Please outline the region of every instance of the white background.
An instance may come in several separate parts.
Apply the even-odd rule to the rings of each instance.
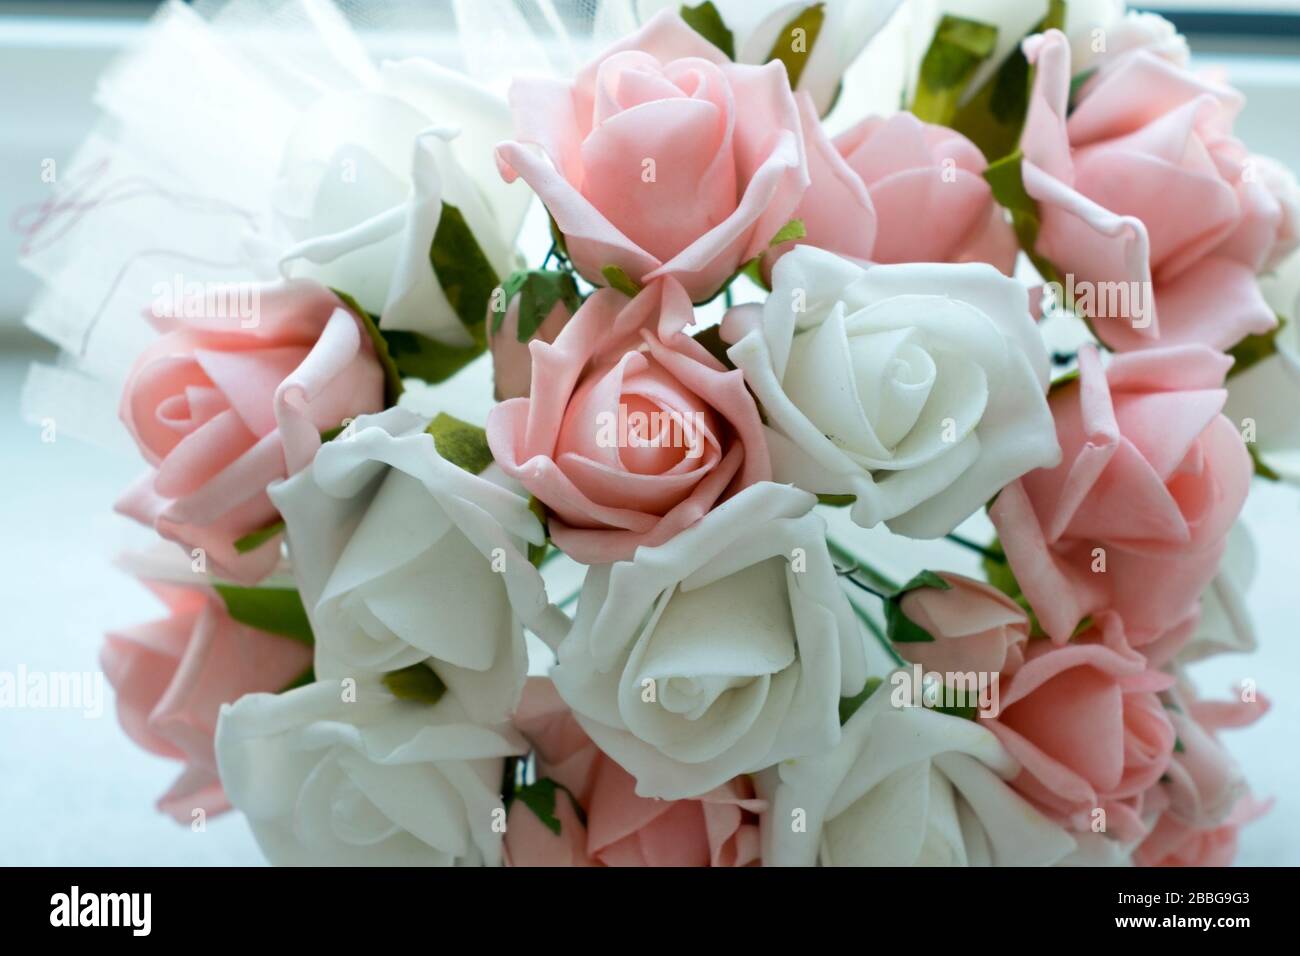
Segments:
[[[6,260],[0,267],[0,449],[0,670],[95,671],[103,632],[155,617],[159,608],[148,593],[111,566],[114,552],[149,542],[149,536],[111,512],[111,502],[142,466],[137,459],[62,439],[43,444],[39,429],[21,422],[16,406],[27,363],[51,357],[13,327],[30,286],[14,281]],[[194,832],[153,811],[152,805],[178,772],[178,766],[140,751],[120,730],[109,699],[98,720],[73,711],[0,710],[0,864],[252,864],[262,859],[243,821],[235,814],[209,820],[206,832]],[[1273,711],[1253,728],[1229,733],[1226,741],[1245,768],[1258,795],[1277,799],[1272,814],[1244,831],[1239,863],[1300,865],[1300,778],[1296,742],[1300,737],[1300,585],[1296,555],[1300,531],[1300,490],[1257,484],[1242,516],[1259,551],[1259,573],[1249,593],[1262,646],[1255,656],[1226,655],[1196,666],[1192,674],[1207,694],[1223,695],[1242,678],[1252,678],[1274,701]],[[93,75],[116,42],[111,35],[93,32],[45,47],[30,45],[35,34],[10,28],[0,19],[0,222],[7,223],[15,207],[42,197],[38,164],[45,155],[65,156],[92,118],[87,108]],[[1251,98],[1238,130],[1251,147],[1300,169],[1300,143],[1294,124],[1300,72],[1294,61],[1251,57],[1227,63],[1233,77]],[[954,548],[943,566],[973,572],[970,557]],[[9,260],[17,239],[7,231],[0,242],[0,259]]]

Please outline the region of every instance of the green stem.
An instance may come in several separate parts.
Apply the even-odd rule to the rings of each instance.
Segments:
[[[989,560],[1005,564],[1007,560],[1004,554],[999,550],[980,544],[955,533],[946,534],[946,538],[976,553]]]
[[[890,593],[897,591],[899,585],[883,573],[873,567],[843,545],[828,537],[827,546],[834,559],[854,571],[859,572],[871,582],[872,588]]]
[[[880,626],[865,609],[859,607],[853,599],[849,597],[849,602],[855,613],[871,633],[895,664],[899,666],[905,666],[906,662],[900,656],[887,638]]]

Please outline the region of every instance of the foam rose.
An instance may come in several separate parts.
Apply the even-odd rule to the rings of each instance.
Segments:
[[[1060,466],[1032,472],[1003,490],[989,511],[1018,582],[1047,634],[1063,643],[1085,615],[1109,608],[1121,616],[1128,639],[1136,648],[1153,641],[1195,612],[1198,598],[1217,572],[1228,532],[1243,506],[1253,469],[1240,434],[1220,412],[1226,396],[1221,381],[1232,360],[1203,346],[1187,346],[1118,355],[1105,370],[1095,349],[1085,348],[1079,354],[1080,380],[1053,390],[1050,402],[1063,455]]]
[[[128,736],[148,752],[184,762],[186,768],[157,805],[179,822],[190,823],[195,809],[212,815],[230,808],[217,773],[214,739],[220,707],[251,693],[281,691],[311,667],[311,648],[294,640],[254,629],[231,619],[221,598],[208,586],[189,586],[162,580],[141,579],[168,608],[164,618],[108,634],[100,654],[101,667],[115,691],[118,717]]]
[[[279,695],[253,694],[222,710],[215,741],[220,775],[232,804],[245,814],[261,850],[272,865],[429,866],[499,865],[501,858],[500,821],[505,813],[500,794],[505,757],[524,754],[527,745],[511,727],[474,724],[450,694],[431,704],[396,697],[378,680],[360,676],[353,684],[327,679]]]
[[[608,283],[601,270],[613,265],[642,285],[666,275],[678,279],[694,302],[708,299],[747,261],[759,255],[791,217],[808,180],[798,112],[781,62],[757,66],[737,64],[688,26],[675,12],[663,11],[635,33],[606,49],[571,80],[517,79],[509,90],[518,141],[499,145],[498,162],[507,181],[522,177],[539,194],[564,238],[566,252],[581,275],[597,285]]]
[[[1029,309],[1026,288],[987,265],[906,264],[865,267],[804,244],[783,256],[773,269],[773,290],[764,305],[742,305],[727,312],[721,331],[730,358],[743,373],[765,413],[774,479],[820,494],[853,496],[852,521],[867,528],[884,521],[892,531],[914,537],[939,537],[951,531],[1010,481],[1035,468],[1055,464],[1060,458],[1046,401],[1048,356]]]
[[[1218,739],[1220,729],[1246,727],[1267,712],[1270,704],[1262,696],[1252,702],[1199,700],[1183,694],[1176,695],[1179,709],[1169,713],[1180,744],[1165,775],[1156,786],[1167,803],[1150,834],[1134,852],[1134,863],[1147,866],[1191,865],[1210,866],[1229,866],[1235,858],[1239,828],[1266,813],[1271,804],[1251,797],[1240,768]]]
[[[784,762],[763,775],[764,790],[772,790],[772,808],[763,818],[764,857],[766,865],[889,866],[936,865],[1028,866],[1053,864],[1074,850],[1074,840],[1015,793],[1006,782],[1019,768],[992,733],[979,723],[917,707],[893,709],[887,681],[864,702],[844,726],[841,741],[830,753]],[[800,810],[806,815],[802,829],[794,826]]]
[[[210,568],[224,578],[252,584],[269,573],[280,559],[279,548],[268,543],[244,555],[235,551],[235,541],[278,520],[266,490],[270,483],[304,468],[321,445],[321,431],[336,428],[355,415],[379,410],[384,405],[384,377],[369,340],[356,319],[329,290],[309,280],[293,280],[212,297],[215,309],[194,310],[185,302],[153,320],[163,334],[139,356],[124,386],[119,414],[152,469],[117,504],[118,509],[186,548],[204,550]],[[247,316],[238,311],[246,298],[254,307]]]
[[[985,723],[1023,768],[1011,784],[1053,820],[1074,831],[1091,831],[1097,810],[1105,813],[1105,833],[1127,843],[1145,835],[1144,798],[1168,768],[1175,744],[1175,731],[1156,693],[1172,686],[1173,677],[1147,668],[1141,656],[1124,652],[1119,620],[1108,615],[1097,628],[1061,647],[1042,640],[1031,645],[1023,665],[1002,684],[1000,714]]]
[[[1064,35],[1054,30],[1027,40],[1024,49],[1036,72],[1022,141],[1024,189],[1037,203],[1041,225],[1035,249],[1076,282],[1096,283],[1096,304],[1106,289],[1124,290],[1128,299],[1112,297],[1089,316],[1099,336],[1113,348],[1128,350],[1159,345],[1200,343],[1224,350],[1248,334],[1267,332],[1277,321],[1260,293],[1256,277],[1294,246],[1295,185],[1269,173],[1270,162],[1250,155],[1231,131],[1244,100],[1238,91],[1201,78],[1149,49],[1135,49],[1098,76],[1070,111],[1071,53]]]
[[[556,835],[519,799],[511,807],[505,844],[506,857],[514,866],[747,866],[759,863],[758,816],[767,805],[755,797],[748,777],[738,777],[696,798],[671,801],[648,799],[635,794],[635,780],[614,761],[600,752],[583,731],[548,679],[531,678],[513,722],[535,748],[538,778],[549,778],[564,789],[557,792],[556,813],[562,824]]]
[[[983,582],[952,573],[939,573],[940,577],[950,585],[949,589],[930,587],[915,588],[904,595],[899,604],[904,614],[935,639],[930,642],[898,642],[894,649],[907,661],[920,664],[925,671],[952,674],[973,672],[988,675],[1014,671],[1023,661],[1024,649],[1029,637],[1029,621],[1023,610],[1003,593]]]
[[[940,262],[987,262],[1010,276],[1018,254],[1017,238],[983,176],[987,164],[980,150],[964,136],[946,127],[925,123],[905,111],[889,117],[869,116],[835,138],[829,149],[821,147],[807,101],[801,101],[812,181],[795,214],[805,225],[805,243],[848,257],[880,263]]]
[[[476,476],[440,456],[421,416],[401,407],[354,420],[352,434],[324,445],[311,466],[272,489],[272,497],[284,517],[294,573],[316,636],[318,678],[335,678],[396,670],[423,662],[435,672],[475,721],[503,722],[518,700],[527,671],[525,624],[554,643],[563,635],[568,619],[548,603],[542,579],[527,557],[528,544],[542,545],[545,531],[516,486],[491,467]]]
[[[825,546],[825,522],[811,510],[817,499],[794,488],[763,482],[748,488],[660,547],[639,549],[632,561],[591,567],[586,574],[574,627],[558,649],[558,663],[551,675],[558,691],[595,744],[637,779],[637,795],[671,800],[696,796],[784,759],[826,751],[839,740],[838,701],[861,690],[867,677],[863,635]]]
[[[533,371],[530,397],[501,402],[488,416],[487,433],[491,449],[502,470],[532,492],[550,511],[549,531],[556,544],[577,561],[592,563],[628,559],[637,547],[663,544],[738,490],[769,477],[769,463],[758,412],[739,372],[729,371],[701,345],[682,332],[694,316],[682,286],[666,278],[629,300],[615,290],[597,290],[551,344],[532,342]]]

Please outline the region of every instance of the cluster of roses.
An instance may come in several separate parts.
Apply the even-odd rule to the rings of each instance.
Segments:
[[[104,659],[128,733],[188,767],[163,804],[177,816],[238,806],[273,863],[593,865],[1206,863],[1230,861],[1240,824],[1261,812],[1216,734],[1255,718],[1263,700],[1199,701],[1179,671],[1254,472],[1239,428],[1222,414],[1230,348],[1275,326],[1256,281],[1300,240],[1295,182],[1244,149],[1230,129],[1241,96],[1190,72],[1162,22],[1123,20],[1112,53],[1074,69],[1066,35],[1049,28],[1022,44],[1030,95],[1016,152],[988,158],[966,134],[907,112],[865,119],[832,140],[821,124],[826,99],[794,85],[790,61],[736,62],[701,7],[660,13],[569,80],[516,80],[511,93],[516,137],[495,149],[501,176],[526,181],[551,216],[556,268],[519,272],[482,306],[473,266],[497,257],[481,239],[458,271],[436,254],[458,206],[426,202],[451,190],[443,139],[419,133],[399,250],[401,280],[374,309],[305,277],[263,287],[252,326],[228,314],[158,318],[163,333],[135,365],[121,415],[152,468],[121,507],[185,548],[215,579],[153,577],[171,617],[109,638]],[[822,506],[843,506],[856,526],[940,539],[991,501],[993,585],[945,572],[884,589],[886,630],[847,592],[861,573],[832,558]],[[422,309],[462,316],[463,328],[429,338],[450,348],[492,347],[498,399],[482,428],[399,401],[402,374],[388,330],[415,328],[398,320]],[[1085,317],[1113,357],[1086,346],[1057,382],[1037,319],[1045,307],[1011,272],[1022,247],[1049,276],[1153,289],[1151,309]],[[998,714],[899,706],[881,682],[912,662],[941,673],[993,675],[1002,689]],[[587,567],[573,619],[551,602],[539,566],[560,552]],[[697,311],[743,273],[768,289],[763,302],[731,306],[719,326],[691,334]],[[529,677],[528,631],[557,654],[549,675]],[[600,437],[637,413],[656,427]],[[381,215],[349,232],[353,244],[380,234]]]

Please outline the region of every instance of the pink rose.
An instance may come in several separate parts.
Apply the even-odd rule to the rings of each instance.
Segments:
[[[1243,506],[1253,469],[1241,436],[1220,412],[1226,397],[1221,381],[1232,359],[1203,346],[1185,346],[1118,355],[1104,371],[1094,348],[1079,352],[1080,380],[1053,390],[1049,401],[1063,455],[1060,466],[1031,472],[1002,490],[989,512],[1018,583],[1048,635],[1063,643],[1084,616],[1107,608],[1118,612],[1134,648],[1154,642],[1194,612],[1200,595],[1217,571],[1228,531]]]
[[[1271,330],[1276,320],[1259,291],[1255,276],[1295,243],[1282,199],[1268,177],[1248,174],[1255,161],[1231,132],[1244,98],[1235,90],[1203,79],[1146,49],[1135,51],[1095,78],[1070,112],[1071,54],[1063,33],[1053,30],[1025,41],[1025,52],[1037,69],[1022,141],[1024,187],[1037,204],[1041,226],[1036,247],[1074,286],[1074,296],[1106,344],[1120,350],[1197,342],[1224,350],[1247,335]]]
[[[1175,698],[1179,708],[1169,713],[1178,741],[1171,763],[1156,787],[1165,806],[1152,831],[1134,853],[1134,861],[1140,865],[1229,865],[1235,856],[1239,827],[1265,813],[1270,804],[1252,799],[1239,766],[1217,738],[1218,730],[1247,726],[1268,711],[1269,703],[1262,696],[1252,702],[1185,700],[1180,693]]]
[[[849,257],[883,263],[986,261],[1010,276],[1018,253],[1017,238],[983,176],[987,164],[979,149],[962,135],[946,127],[924,123],[905,111],[889,117],[869,117],[838,136],[827,149],[815,113],[806,97],[801,99],[811,183],[794,215],[805,223],[806,243]]]
[[[486,322],[489,349],[492,357],[496,400],[500,401],[529,395],[531,381],[531,359],[529,343],[534,340],[550,344],[572,316],[563,299],[557,300],[542,322],[527,341],[521,343],[518,338],[520,294],[511,298],[499,328],[494,330],[494,316],[490,309]]]
[[[758,816],[767,805],[756,797],[748,777],[739,777],[697,798],[669,801],[637,797],[634,778],[588,739],[548,679],[530,678],[514,722],[537,750],[538,778],[548,777],[564,788],[556,794],[556,815],[562,825],[558,836],[518,799],[511,807],[505,841],[506,858],[515,866],[756,866],[760,857]],[[586,826],[580,820],[574,802],[586,817]]]
[[[1029,636],[1029,621],[1023,610],[1003,593],[985,583],[951,573],[941,573],[940,577],[952,586],[949,590],[928,587],[918,588],[906,593],[900,603],[904,615],[932,636],[934,642],[901,642],[894,646],[907,662],[919,664],[927,671],[952,674],[974,672],[988,675],[1014,671],[1023,662],[1023,652]]]
[[[678,279],[694,302],[710,298],[746,261],[760,254],[791,217],[808,180],[798,114],[783,65],[775,61],[762,66],[735,64],[673,13],[666,11],[650,19],[639,31],[610,47],[569,81],[538,79],[516,80],[509,91],[518,139],[498,146],[498,163],[507,182],[521,175],[542,199],[564,237],[567,253],[582,276],[597,284],[608,284],[601,270],[614,265],[643,286],[664,275]]]
[[[1227,819],[1220,825],[1204,829],[1194,829],[1166,812],[1160,816],[1151,832],[1133,852],[1133,863],[1139,866],[1222,867],[1232,865],[1237,853],[1240,828],[1263,815],[1271,808],[1271,803],[1258,801],[1246,795],[1239,802]]]
[[[1061,647],[1042,640],[1031,643],[1023,665],[1002,684],[999,716],[985,722],[1023,769],[1011,785],[1059,824],[1084,833],[1092,828],[1096,809],[1105,811],[1107,832],[1125,842],[1144,836],[1143,799],[1167,769],[1175,743],[1175,731],[1156,693],[1172,685],[1172,676],[1146,669],[1142,658],[1117,650],[1123,639],[1110,631],[1120,626],[1117,618],[1109,614],[1101,625],[1105,637],[1097,629]]]
[[[682,330],[694,319],[690,301],[677,281],[663,278],[631,299],[611,289],[596,290],[552,344],[532,342],[533,371],[530,396],[495,405],[487,419],[487,438],[497,463],[548,507],[550,537],[571,557],[586,564],[629,559],[637,547],[662,544],[739,490],[770,477],[770,465],[758,411],[739,371],[730,371]]]
[[[163,537],[189,548],[203,549],[213,572],[241,583],[256,583],[279,562],[279,547],[265,545],[241,556],[233,546],[239,538],[273,523],[279,518],[266,493],[267,485],[305,467],[321,443],[320,431],[341,426],[345,419],[384,408],[384,377],[369,340],[356,319],[330,291],[310,280],[294,280],[253,288],[249,315],[235,314],[235,304],[249,297],[235,294],[213,297],[220,309],[195,308],[192,302],[152,320],[163,334],[137,359],[124,387],[119,413],[152,470],[117,503],[118,510],[155,528]]]
[[[101,667],[115,690],[119,720],[127,734],[146,751],[184,762],[185,770],[159,802],[159,808],[181,822],[188,823],[195,808],[212,815],[230,808],[218,778],[213,739],[221,706],[252,692],[279,692],[304,673],[312,663],[312,649],[296,641],[250,628],[231,619],[221,598],[208,588],[145,580],[145,584],[167,605],[168,617],[108,635],[101,652]]]

